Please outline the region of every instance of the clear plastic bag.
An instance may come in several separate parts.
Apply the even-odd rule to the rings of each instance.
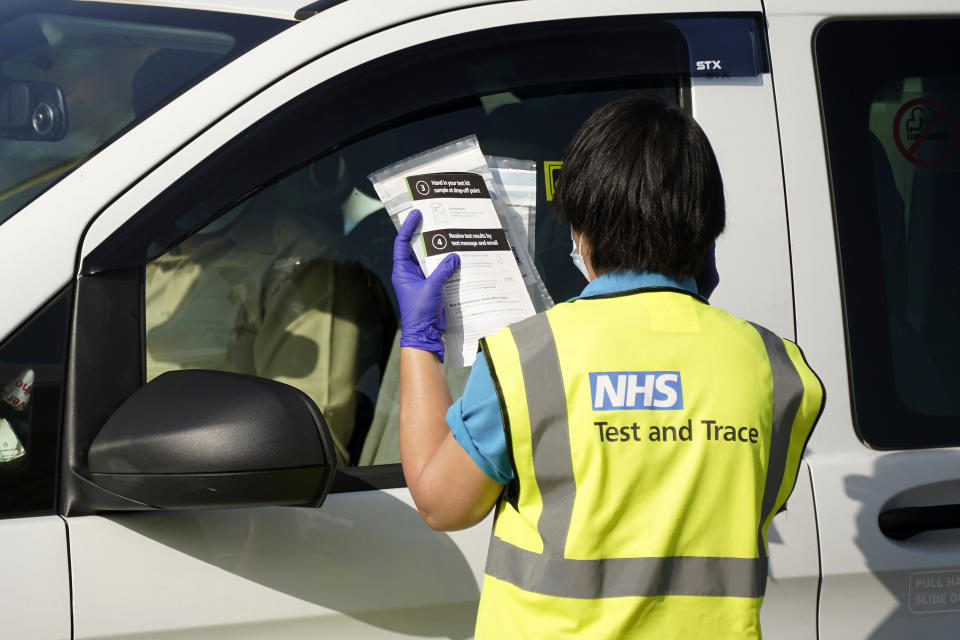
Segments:
[[[455,252],[461,256],[461,267],[445,286],[443,295],[448,327],[444,337],[448,355],[470,365],[476,354],[476,343],[480,338],[552,305],[529,254],[523,216],[507,204],[507,196],[494,177],[480,149],[476,136],[468,136],[412,156],[373,173],[369,177],[395,227],[399,228],[410,211],[417,207],[424,215],[420,232],[411,239],[411,246],[425,274],[429,275],[448,253]]]
[[[534,263],[532,251],[535,219],[536,162],[483,155],[477,137],[470,135],[408,157],[373,173],[369,177],[395,227],[399,229],[408,212],[416,206],[404,177],[431,171],[441,165],[444,171],[474,173],[483,177],[489,191],[502,226],[506,233],[534,308],[538,312],[551,308],[554,304]],[[532,183],[532,197],[519,188],[507,189],[506,184],[519,183],[526,179]],[[423,267],[425,259],[422,243],[415,237],[411,243],[415,254]],[[490,158],[497,167],[496,175],[487,162]]]
[[[495,204],[505,228],[509,225],[511,228],[508,232],[530,295],[535,307],[538,312],[551,308],[554,303],[535,265],[534,259],[535,251],[536,191],[536,161],[494,156],[484,156],[494,178],[494,189],[498,191],[499,199]],[[529,269],[522,268],[524,262],[530,265]]]
[[[505,197],[507,204],[516,210],[521,217],[527,238],[527,248],[531,256],[535,255],[536,195],[536,181],[537,177],[535,161],[488,155],[485,158],[495,180]]]

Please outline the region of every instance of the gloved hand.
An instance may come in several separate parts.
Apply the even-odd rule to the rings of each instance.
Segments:
[[[413,209],[402,225],[395,240],[393,254],[393,269],[391,279],[397,295],[401,319],[401,347],[411,347],[432,352],[443,362],[444,346],[442,338],[446,323],[443,307],[443,286],[460,264],[460,257],[456,254],[450,254],[439,264],[430,276],[425,278],[423,272],[410,248],[410,240],[422,218],[421,211]]]
[[[710,246],[705,253],[700,273],[695,277],[699,295],[707,300],[719,284],[719,275],[716,267],[715,254],[716,245],[714,241]]]

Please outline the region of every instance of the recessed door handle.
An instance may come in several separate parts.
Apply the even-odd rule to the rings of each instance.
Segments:
[[[880,528],[883,534],[892,539],[899,540],[905,540],[921,532],[948,529],[960,529],[960,504],[947,504],[943,505],[893,508],[881,512],[878,519]]]

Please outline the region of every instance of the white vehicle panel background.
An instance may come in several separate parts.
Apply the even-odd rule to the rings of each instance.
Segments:
[[[492,516],[474,528],[451,534],[433,532],[424,525],[406,489],[332,494],[321,509],[287,507],[82,517],[69,519],[73,569],[75,638],[189,637],[194,638],[316,638],[321,631],[328,637],[359,638],[471,637]]]
[[[70,636],[71,627],[70,606],[70,581],[66,529],[62,517],[51,515],[0,520],[0,582],[3,586],[0,596],[0,627],[5,637],[28,637],[35,640],[59,640]]]
[[[862,638],[955,637],[960,615],[940,613],[923,616],[911,614],[904,604],[910,575],[915,571],[960,567],[960,534],[956,530],[922,534],[901,544],[884,537],[877,524],[881,507],[907,489],[920,488],[913,501],[898,506],[953,503],[960,494],[960,451],[953,449],[884,452],[868,449],[857,437],[853,427],[832,209],[812,49],[814,30],[837,8],[835,3],[766,0],[773,72],[775,77],[790,229],[798,340],[827,389],[828,402],[805,455],[812,473],[822,554],[823,582],[820,603],[820,638],[851,640]],[[956,2],[905,3],[887,1],[844,3],[844,16],[958,14]],[[945,482],[953,490],[953,500],[946,498],[932,485]]]

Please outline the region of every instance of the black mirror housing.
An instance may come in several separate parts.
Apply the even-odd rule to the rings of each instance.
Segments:
[[[164,373],[134,393],[110,418],[90,445],[88,457],[89,477],[98,487],[148,508],[169,509],[188,509],[285,505],[319,505],[329,490],[336,466],[335,448],[327,426],[316,404],[305,394],[289,385],[258,377],[218,371],[189,370]]]

